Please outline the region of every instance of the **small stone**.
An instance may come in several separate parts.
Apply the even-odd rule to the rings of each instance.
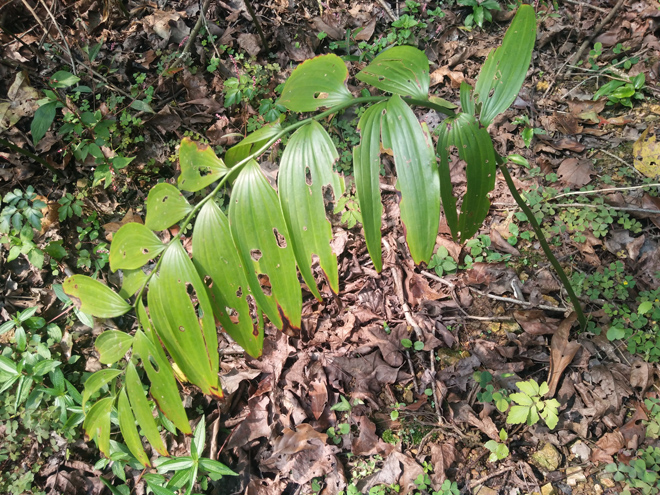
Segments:
[[[603,488],[598,484],[594,484],[593,487],[594,493],[597,495],[599,495],[603,493]]]
[[[588,462],[591,454],[591,450],[585,443],[580,440],[578,440],[571,446],[570,450],[576,457],[578,459],[582,462]]]
[[[549,483],[541,487],[541,495],[557,495],[557,491],[556,490],[552,485],[553,484]]]
[[[601,476],[599,480],[601,484],[607,488],[613,488],[616,484],[615,482],[612,478],[610,474],[606,474],[602,476]]]
[[[550,443],[546,443],[543,448],[532,455],[532,462],[545,471],[550,472],[557,470],[562,461],[562,457],[558,450]]]
[[[493,489],[482,485],[479,485],[473,489],[473,495],[498,495],[498,491],[497,491]]]
[[[579,483],[583,483],[587,481],[586,477],[583,472],[582,468],[578,466],[568,467],[566,470],[566,483],[570,486],[575,486]]]

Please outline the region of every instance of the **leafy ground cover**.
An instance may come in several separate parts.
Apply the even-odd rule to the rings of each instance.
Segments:
[[[436,96],[458,103],[460,82],[473,82],[490,48],[498,45],[516,6],[491,2],[344,2],[254,5],[235,2],[175,2],[168,5],[72,2],[64,5],[12,1],[0,6],[0,196],[0,280],[2,284],[0,340],[0,491],[10,493],[173,493],[193,485],[198,493],[436,494],[658,492],[660,410],[656,379],[660,348],[660,269],[657,147],[654,129],[660,110],[656,104],[659,44],[654,27],[659,7],[653,2],[537,4],[538,38],[527,82],[513,106],[490,126],[501,155],[517,155],[511,167],[515,182],[545,231],[591,318],[587,330],[579,334],[565,294],[530,227],[498,174],[487,224],[462,246],[453,241],[446,222],[441,220],[434,257],[428,265],[414,266],[404,242],[392,163],[384,158],[380,189],[384,197],[383,271],[378,275],[367,256],[358,203],[352,188],[332,207],[333,247],[339,258],[340,295],[317,301],[305,292],[302,332],[286,336],[267,325],[264,356],[250,359],[221,332],[222,401],[202,395],[175,369],[193,435],[181,436],[148,396],[140,395],[154,421],[139,421],[145,437],[161,437],[161,448],[144,446],[153,468],[133,456],[117,433],[123,417],[112,415],[111,429],[95,438],[111,455],[104,457],[81,429],[107,397],[136,325],[131,318],[96,320],[81,312],[60,287],[65,275],[87,274],[115,287],[140,287],[141,273],[113,273],[108,266],[109,243],[122,224],[144,221],[145,191],[159,182],[175,184],[179,171],[176,149],[184,136],[210,145],[219,156],[249,132],[278,118],[293,119],[278,102],[284,81],[298,63],[324,52],[342,56],[352,77],[385,47],[407,44],[423,48],[432,63],[431,86]],[[335,168],[350,177],[359,113],[347,110],[326,123],[341,154]],[[261,159],[262,170],[274,180],[282,150],[277,144]],[[456,190],[466,187],[465,169],[452,162],[451,179]],[[444,117],[430,109],[417,115],[434,130]],[[349,90],[357,96],[365,87],[349,78]],[[164,242],[178,231],[163,230]]]

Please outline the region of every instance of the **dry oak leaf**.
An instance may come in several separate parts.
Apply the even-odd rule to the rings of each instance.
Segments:
[[[591,182],[591,175],[595,173],[592,164],[590,160],[579,160],[575,158],[568,158],[561,163],[557,171],[557,174],[561,182],[568,186],[581,187]]]
[[[569,341],[568,339],[571,327],[576,319],[576,314],[572,312],[569,317],[558,325],[559,327],[551,339],[550,354],[550,366],[548,380],[549,391],[546,397],[554,397],[559,380],[563,372],[570,363],[581,346],[577,341]]]

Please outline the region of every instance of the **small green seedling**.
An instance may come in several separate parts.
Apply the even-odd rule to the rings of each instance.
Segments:
[[[501,428],[499,435],[500,439],[502,443],[490,440],[484,444],[484,447],[490,451],[489,461],[493,463],[506,458],[509,454],[509,449],[505,443],[508,438],[508,436],[505,430]]]

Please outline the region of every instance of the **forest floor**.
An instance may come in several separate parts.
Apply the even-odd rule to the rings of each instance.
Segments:
[[[263,357],[252,360],[221,333],[221,377],[225,398],[218,403],[183,383],[182,392],[190,419],[207,421],[207,457],[220,460],[239,475],[201,481],[197,492],[223,494],[506,494],[658,493],[660,489],[660,369],[660,149],[656,141],[660,68],[660,9],[656,0],[542,2],[536,2],[538,34],[530,71],[518,99],[488,128],[501,155],[518,154],[526,160],[509,167],[572,281],[591,323],[579,332],[566,293],[499,173],[489,216],[477,236],[459,246],[442,220],[431,264],[414,266],[403,239],[393,168],[386,160],[382,177],[384,267],[378,274],[370,262],[350,191],[344,211],[333,218],[334,247],[339,256],[340,292],[319,302],[305,292],[301,334],[289,337],[267,325]],[[119,446],[111,462],[83,439],[78,402],[86,378],[101,367],[93,340],[107,327],[132,332],[134,318],[91,321],[75,311],[60,285],[67,274],[84,273],[119,287],[122,279],[108,268],[108,245],[121,224],[144,221],[147,190],[160,181],[175,183],[179,170],[176,149],[184,136],[210,144],[219,156],[246,134],[279,117],[278,91],[297,63],[331,51],[345,58],[351,77],[381,50],[391,44],[409,44],[424,49],[431,62],[431,93],[458,104],[461,81],[473,83],[488,52],[499,44],[517,6],[494,2],[441,2],[272,0],[252,2],[264,39],[243,0],[211,1],[205,15],[198,1],[9,0],[0,5],[0,322],[20,321],[0,327],[1,356],[28,364],[37,355],[59,360],[67,385],[56,384],[52,373],[35,385],[56,392],[31,394],[32,382],[4,387],[6,368],[0,367],[0,493],[94,494],[112,492],[145,494],[144,471],[134,467]],[[506,424],[506,412],[518,387],[534,400],[545,400],[517,382],[547,383],[559,404],[559,424]],[[324,122],[340,152],[337,170],[351,176],[353,146],[359,142],[356,114],[348,111]],[[33,124],[39,101],[53,89],[60,99],[52,125]],[[80,112],[113,122],[109,133],[89,134],[90,123],[77,120]],[[187,456],[191,439],[164,432],[171,453]],[[261,160],[263,169],[275,176],[279,146]],[[76,74],[80,81],[70,87],[51,78],[58,70]],[[432,110],[417,114],[433,130],[443,117]],[[457,167],[451,178],[458,191],[465,187],[465,171]],[[357,95],[359,82],[350,78],[349,89]],[[201,14],[201,30],[190,37]]]

